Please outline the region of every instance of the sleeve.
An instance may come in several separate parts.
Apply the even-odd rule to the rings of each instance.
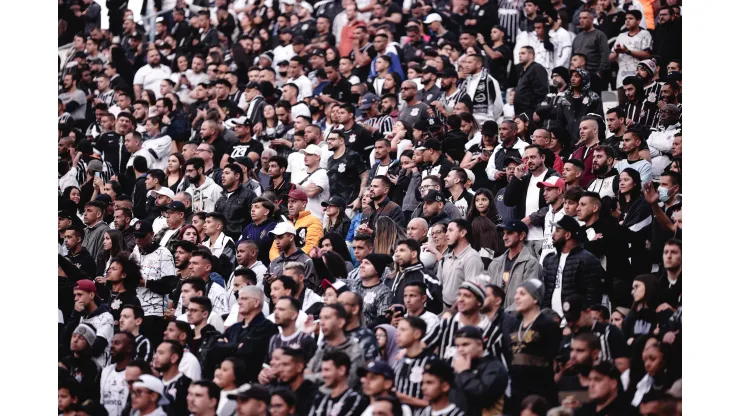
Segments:
[[[328,190],[330,186],[328,176],[325,170],[321,170],[315,174],[313,180],[312,180],[308,182],[313,182],[316,186],[321,188],[322,192]]]
[[[641,49],[645,51],[652,50],[653,41],[652,38],[647,31],[645,31],[641,32],[645,34],[642,38],[641,45],[640,44]]]
[[[583,263],[584,270],[581,283],[583,291],[585,294],[589,305],[597,305],[602,303],[602,280],[604,276],[604,272],[599,261],[594,256],[589,254]],[[584,250],[583,254],[589,253]]]
[[[626,339],[624,335],[620,329],[614,326],[609,325],[609,334],[607,340],[608,345],[611,351],[611,359],[624,358],[630,358],[629,349],[626,343]]]
[[[639,170],[641,178],[641,182],[644,183],[650,183],[652,180],[652,167],[651,163],[645,163],[640,166]],[[613,181],[615,182],[616,186],[618,190],[618,181]]]
[[[309,254],[312,249],[318,245],[319,241],[323,235],[323,228],[320,220],[316,219],[309,224],[307,228],[307,233],[304,245],[302,249],[304,253]]]
[[[144,76],[143,72],[144,68],[141,68],[135,73],[133,83],[135,85],[143,85],[144,80]]]
[[[544,225],[547,212],[548,212],[549,208],[550,207],[546,206],[537,211],[529,214],[530,219],[532,226],[536,226],[540,227]]]
[[[598,37],[599,46],[601,58],[599,71],[603,71],[607,69],[610,65],[609,56],[610,51],[608,45],[608,40],[606,36],[603,32],[599,32],[600,34]]]
[[[483,263],[479,255],[476,252],[476,255],[469,258],[467,262],[466,260],[463,265],[464,275],[467,280],[473,279],[484,271]]]
[[[521,194],[523,191],[523,181],[515,176],[513,176],[510,181],[507,185],[505,189],[503,202],[506,206],[515,208],[521,198]]]
[[[489,362],[482,371],[474,371],[477,369],[472,369],[461,372],[456,375],[456,384],[460,389],[464,391],[466,397],[478,403],[489,403],[493,400],[502,397],[508,385],[508,376],[505,369],[501,363],[495,362]]]

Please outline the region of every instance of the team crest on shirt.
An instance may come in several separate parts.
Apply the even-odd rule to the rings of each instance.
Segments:
[[[418,383],[422,382],[423,374],[424,371],[422,367],[413,367],[409,376],[409,380],[413,383]]]
[[[427,101],[431,100],[433,98],[433,94],[429,94],[426,98]]]
[[[117,310],[120,308],[121,304],[121,300],[119,299],[115,299],[110,305],[111,309],[116,310]]]
[[[652,103],[656,102],[657,97],[655,93],[653,92],[652,92],[648,94],[647,100]]]
[[[308,24],[304,24],[302,27],[302,31],[306,31],[307,30],[309,26]]]
[[[500,194],[496,196],[497,201],[503,201],[503,195]]]
[[[587,96],[586,96],[583,101],[584,106],[585,105],[588,105],[590,102],[590,98]]]
[[[417,108],[415,108],[411,110],[410,114],[412,117],[416,117],[419,113],[419,109]]]
[[[363,300],[363,302],[367,304],[371,304],[375,301],[376,297],[377,296],[375,292],[367,292],[364,297]]]
[[[349,143],[354,143],[356,140],[356,134],[351,134],[349,137]]]
[[[344,163],[340,163],[338,169],[339,173],[344,173],[346,170],[346,164]]]
[[[264,238],[266,234],[266,230],[263,229],[260,234],[260,239],[264,239]]]
[[[485,11],[484,10],[480,10],[478,14],[479,16],[483,16],[485,13]]]

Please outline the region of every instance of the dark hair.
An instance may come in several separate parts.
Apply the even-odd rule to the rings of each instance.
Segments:
[[[268,164],[271,162],[275,162],[279,167],[280,168],[287,169],[288,165],[287,159],[281,156],[273,156],[269,159]]]
[[[213,308],[212,301],[206,296],[195,296],[190,298],[190,303],[194,303],[199,305],[203,307],[204,310],[210,314],[212,312]]]
[[[239,184],[244,178],[244,173],[240,166],[238,164],[234,163],[229,163],[224,166],[223,170],[228,169],[232,171],[235,175],[239,175]]]
[[[288,408],[294,407],[297,402],[297,397],[293,391],[285,387],[278,387],[271,391],[271,396],[277,396],[281,398],[286,404]]]
[[[169,340],[164,340],[159,344],[161,345],[165,344],[169,344],[172,352],[178,356],[176,363],[179,364],[183,358],[184,352],[184,347],[179,343],[175,341]],[[179,327],[178,323],[186,325],[188,330],[190,330],[189,324],[185,322],[181,321],[170,321],[173,322]]]
[[[408,316],[401,319],[404,320],[414,329],[418,329],[422,334],[421,338],[423,338],[426,333],[427,327],[426,322],[422,319],[418,317],[414,316]],[[421,292],[424,293],[426,292]]]
[[[390,403],[392,406],[392,412],[393,416],[403,416],[403,408],[401,403],[397,397],[390,395],[385,395],[380,397],[375,398],[375,401],[378,402],[382,401]]]
[[[348,316],[346,311],[343,306],[342,306],[338,304],[325,304],[322,308],[322,309],[327,308],[334,310],[335,314],[338,318],[343,319],[346,321],[348,320]]]
[[[286,296],[282,296],[277,300],[287,300],[292,308],[295,312],[300,313],[302,309],[300,303],[296,297]],[[295,286],[295,289],[290,288],[297,297],[297,284],[290,278],[286,276],[281,276],[278,278],[282,281],[285,286],[286,282],[279,278],[284,278],[289,280],[293,282]]]
[[[146,360],[140,359],[134,359],[127,364],[127,367],[135,367],[139,369],[142,373],[142,374],[146,374],[150,375],[152,374],[152,370],[150,364]]]
[[[244,276],[252,285],[256,285],[257,284],[257,280],[256,273],[252,270],[246,267],[241,267],[243,268],[239,268],[234,271],[234,276]]]
[[[598,145],[593,148],[593,152],[600,151],[605,153],[607,157],[607,158],[611,158],[613,159],[616,157],[616,153],[612,147],[611,146],[603,145]]]
[[[262,196],[255,198],[252,202],[252,204],[258,203],[262,204],[263,207],[269,211],[268,216],[268,217],[272,217],[275,211],[276,207],[274,203],[268,199]]]
[[[472,221],[471,226],[472,232],[470,242],[471,245],[477,252],[483,248],[489,249],[494,251],[494,253],[499,253],[504,251],[503,240],[497,228],[496,224],[487,217],[479,216]]]
[[[551,407],[550,403],[544,398],[540,396],[536,395],[529,395],[522,400],[521,407],[522,410],[529,410],[534,413],[538,416],[545,416]]]
[[[192,229],[196,231],[196,241],[195,245],[200,243],[200,236],[195,227],[191,224],[187,224],[182,227],[178,233],[178,239],[182,241],[184,234],[187,230],[192,228]],[[183,249],[192,253],[193,250],[186,249],[185,245],[184,247],[183,245]],[[200,213],[196,213],[193,215],[196,215],[200,217]]]
[[[473,231],[471,222],[468,221],[468,220],[461,218],[451,220],[449,224],[455,223],[457,227],[461,229],[466,231],[465,237],[468,242],[472,241],[473,237]]]
[[[191,257],[200,257],[207,261],[209,264],[213,265],[214,259],[214,258],[210,251],[201,247],[202,248],[198,248],[191,253]],[[206,215],[210,215],[210,213]]]
[[[409,249],[410,251],[414,251],[418,253],[419,255],[421,249],[419,244],[416,240],[412,239],[408,238],[410,239],[404,239],[397,242],[397,246],[400,245],[406,245]]]
[[[344,261],[353,262],[351,257],[346,243],[344,238],[339,234],[335,232],[330,232],[325,234],[321,238],[318,243],[318,247],[321,247],[323,241],[328,239],[332,245],[332,251],[342,257]]]
[[[347,267],[344,258],[336,252],[328,252],[323,255],[323,262],[328,270],[330,274],[336,278],[346,279],[348,274]]]
[[[537,151],[539,156],[545,156],[545,149],[541,146],[537,144],[533,144],[525,147],[525,151],[528,150],[532,149],[536,149]]]
[[[298,291],[298,286],[297,284],[292,278],[285,275],[280,275],[276,277],[276,279],[272,282],[279,281],[280,281],[283,285],[285,289],[290,290],[290,291],[293,297],[298,296],[297,289]]]
[[[130,304],[125,304],[121,309],[122,312],[124,308],[125,309],[131,309],[133,313],[135,319],[143,319],[145,315],[143,308],[139,305]]]
[[[680,187],[681,189],[682,182],[682,178],[681,174],[673,171],[667,170],[660,175],[662,176],[666,176],[671,178],[671,181],[674,186],[676,185]]]
[[[682,252],[682,241],[678,239],[674,238],[670,238],[664,243],[664,247],[668,245],[671,245],[679,247],[680,248]]]
[[[202,380],[192,382],[191,385],[205,387],[208,391],[208,395],[209,399],[214,399],[218,402],[220,395],[221,391],[220,387],[211,380],[202,379]]]
[[[345,367],[348,376],[351,366],[351,361],[349,357],[346,353],[339,351],[330,351],[323,355],[322,362],[331,361],[337,368],[341,367]],[[330,307],[336,305],[328,305],[324,307]],[[336,307],[344,310],[344,308],[340,306]]]
[[[473,199],[472,198],[473,203],[469,208],[466,219],[472,223],[480,214],[475,206],[475,200],[477,196],[482,195],[486,197],[489,201],[489,205],[485,215],[486,217],[495,223],[500,222],[500,217],[497,211],[495,204],[495,198],[493,194],[489,189],[485,188],[479,188],[475,193]]]
[[[231,356],[223,360],[226,361],[230,361],[233,366],[233,372],[235,376],[235,385],[240,386],[248,382],[248,377],[249,377],[246,364],[241,358]]]
[[[204,281],[202,279],[198,278],[188,278],[184,280],[183,279],[181,286],[184,286],[185,284],[189,284],[194,287],[192,288],[196,291],[199,291],[206,295],[206,285]]]
[[[131,259],[129,253],[125,251],[121,251],[116,256],[111,258],[111,263],[118,263],[122,269],[122,273],[126,276],[123,280],[123,284],[126,291],[131,292],[135,291],[139,284],[142,278],[141,270],[139,265],[136,261]],[[107,230],[106,232],[116,231],[121,234],[119,230]]]
[[[563,195],[564,200],[574,201],[578,202],[582,196],[584,191],[583,189],[577,186],[567,189]]]
[[[626,15],[629,15],[633,16],[639,23],[642,19],[642,14],[639,10],[633,9],[626,11]]]
[[[572,339],[585,342],[590,350],[601,350],[600,340],[596,335],[590,332],[584,332],[577,335]]]
[[[160,185],[166,185],[165,181],[166,177],[165,172],[160,169],[151,169],[147,171],[147,176],[149,176],[157,180]]]
[[[185,166],[192,165],[193,167],[196,171],[205,168],[205,163],[203,159],[199,157],[192,157],[185,162]]]

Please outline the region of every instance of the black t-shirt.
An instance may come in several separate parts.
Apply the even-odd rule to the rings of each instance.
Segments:
[[[489,69],[492,76],[499,82],[502,93],[503,93],[508,85],[507,80],[507,71],[509,63],[513,58],[513,54],[511,48],[505,42],[503,45],[491,48],[495,51],[500,52],[504,57],[497,59],[489,59]]]
[[[365,164],[369,166],[369,155],[374,147],[374,142],[372,136],[369,131],[357,123],[354,123],[351,129],[344,131],[345,139],[345,145],[350,149],[357,153],[362,157]]]
[[[229,152],[231,148],[229,142],[224,139],[223,136],[219,135],[212,144],[215,149],[213,157],[213,161],[214,167],[218,167],[223,156],[225,154]]]
[[[256,153],[261,156],[264,149],[263,145],[259,141],[255,139],[251,139],[250,141],[245,143],[241,142],[238,142],[232,145],[227,153],[230,157],[234,158],[245,157],[252,152]]]
[[[357,76],[362,82],[366,81],[368,79],[371,68],[371,63],[373,59],[377,56],[377,52],[371,42],[369,42],[360,48],[361,51],[367,53],[370,60],[367,65],[357,67],[357,65],[353,70],[353,74]],[[350,58],[354,61],[355,57],[354,49],[350,54]]]
[[[346,78],[342,77],[336,85],[330,82],[326,84],[321,92],[329,96],[335,100],[345,103],[351,103],[351,86]]]
[[[350,149],[346,149],[345,153],[340,157],[336,159],[332,157],[328,159],[327,170],[327,174],[329,179],[331,196],[339,195],[349,204],[359,196],[359,190],[361,182],[360,176],[369,169],[360,155]]]

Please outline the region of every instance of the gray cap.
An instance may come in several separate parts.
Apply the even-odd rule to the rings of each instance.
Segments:
[[[91,172],[102,172],[103,170],[103,165],[101,161],[96,159],[92,159],[94,160],[89,161],[87,165],[87,170]]]
[[[545,287],[542,281],[534,278],[527,280],[518,286],[525,290],[534,298],[538,305],[542,306],[545,293]]]

